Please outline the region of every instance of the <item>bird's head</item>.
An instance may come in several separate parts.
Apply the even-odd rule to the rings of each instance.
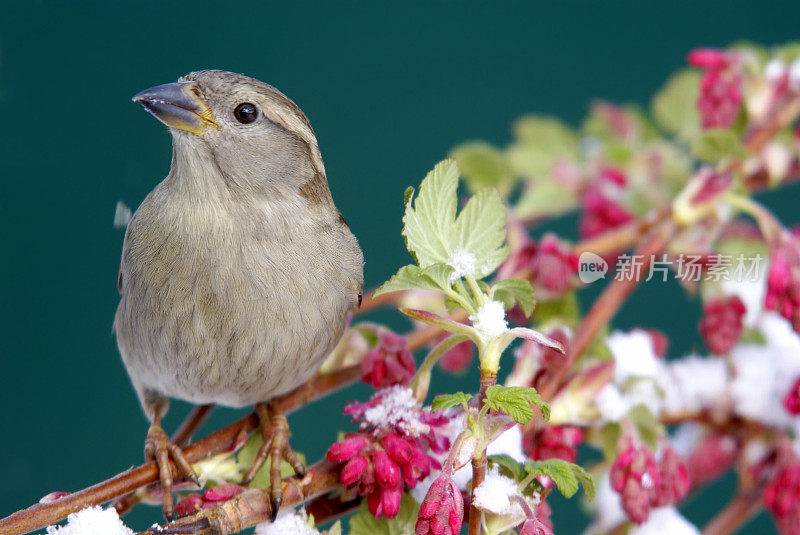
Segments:
[[[180,78],[178,82],[160,85],[138,93],[132,100],[143,105],[145,109],[170,128],[174,141],[175,165],[184,167],[192,175],[205,165],[218,169],[224,181],[269,195],[298,191],[301,195],[323,201],[330,196],[316,137],[304,113],[288,98],[272,86],[247,76],[219,70],[205,70],[190,73]]]

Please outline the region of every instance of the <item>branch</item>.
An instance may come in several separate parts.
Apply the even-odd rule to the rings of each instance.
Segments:
[[[702,535],[728,535],[734,532],[760,510],[762,503],[762,489],[750,491],[739,491],[727,505],[703,528]]]
[[[269,490],[259,489],[249,489],[234,498],[216,507],[202,510],[162,526],[156,525],[138,535],[209,534],[220,535],[231,535],[258,524],[270,520],[271,514]],[[339,469],[327,460],[323,460],[310,467],[306,476],[296,484],[292,481],[284,482],[284,495],[282,506],[288,510],[312,498],[325,495],[339,487]],[[341,511],[329,500],[323,500],[317,507],[329,506],[330,518],[347,511]],[[353,505],[346,502],[346,506]]]

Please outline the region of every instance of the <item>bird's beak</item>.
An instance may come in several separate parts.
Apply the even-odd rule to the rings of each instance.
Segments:
[[[132,100],[141,103],[145,109],[163,123],[169,127],[191,132],[200,135],[208,125],[217,126],[213,119],[211,111],[199,95],[196,82],[188,81],[160,85],[141,92],[135,95]]]

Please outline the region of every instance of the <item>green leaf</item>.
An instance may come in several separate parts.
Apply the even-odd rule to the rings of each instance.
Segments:
[[[439,163],[423,180],[418,198],[414,199],[410,197],[406,205],[403,234],[406,238],[408,250],[415,255],[420,267],[427,268],[435,264],[452,264],[454,253],[473,256],[475,261],[474,277],[479,280],[492,273],[508,256],[508,248],[504,246],[506,213],[504,204],[495,190],[483,189],[470,199],[456,219],[458,176],[459,172],[455,161],[451,159]]]
[[[537,405],[546,421],[549,417],[550,410],[548,404],[542,400],[539,394],[534,388],[521,387],[516,386],[512,387],[507,387],[499,385],[493,385],[487,389],[485,402],[490,408],[508,415],[512,417],[515,421],[521,424],[527,423],[533,416],[533,411],[531,404]]]
[[[593,479],[583,468],[575,464],[558,459],[549,459],[541,461],[527,461],[524,466],[527,474],[536,476],[545,475],[549,477],[566,498],[570,498],[578,491],[579,485],[582,485],[587,496],[590,500],[594,498],[595,492],[595,487]]]
[[[337,520],[330,528],[328,531],[328,535],[342,535],[342,531],[341,522],[340,520]]]
[[[419,509],[417,502],[407,494],[403,495],[399,512],[394,519],[388,519],[384,517],[377,519],[370,512],[367,506],[366,500],[364,500],[357,514],[349,519],[349,535],[414,535],[414,529]]]
[[[541,219],[560,216],[578,207],[578,198],[572,190],[551,179],[547,178],[543,180],[536,180],[528,181],[514,209],[518,217],[524,219]]]
[[[535,305],[535,301],[533,289],[529,281],[520,279],[503,279],[492,286],[493,298],[504,303],[505,308],[509,309],[513,308],[514,304],[518,303],[522,309],[526,317],[530,317],[533,311]]]
[[[505,155],[499,150],[486,142],[469,142],[458,145],[451,151],[451,155],[457,162],[468,184],[470,191],[474,193],[485,187],[494,187],[502,192],[507,193],[514,179],[514,175]]]
[[[699,83],[700,75],[697,71],[690,69],[684,69],[671,76],[663,87],[654,97],[651,104],[652,114],[659,126],[679,139],[685,142],[689,142],[697,137],[701,131],[700,124],[700,117],[696,107],[697,99],[699,95]]]
[[[462,392],[458,392],[453,394],[442,394],[435,397],[431,404],[432,410],[436,411],[445,409],[459,405],[466,405],[473,396]]]
[[[492,455],[487,457],[488,463],[493,463],[499,466],[501,472],[505,472],[505,475],[512,477],[515,481],[520,482],[525,478],[526,474],[523,466],[513,458],[506,454],[500,454],[498,455]]]
[[[571,327],[576,327],[580,319],[580,305],[578,300],[576,291],[570,291],[560,299],[548,301],[544,300],[537,302],[534,316],[537,323],[541,324],[549,322],[556,323],[562,323]]]
[[[636,426],[640,437],[653,451],[657,448],[659,436],[664,435],[664,428],[659,419],[644,405],[641,404],[634,407],[628,412],[628,416]]]
[[[613,461],[616,457],[617,453],[617,446],[622,435],[622,426],[617,422],[608,422],[600,428],[600,437],[604,458],[609,461]]]
[[[428,311],[413,309],[400,308],[399,311],[403,314],[411,318],[436,327],[446,331],[463,335],[472,340],[479,340],[479,336],[474,328],[437,315]]]
[[[414,265],[407,265],[399,269],[397,273],[388,281],[375,290],[373,296],[377,296],[386,293],[410,289],[418,289],[441,290],[440,285],[429,277],[422,269]]]
[[[715,163],[724,158],[738,158],[746,156],[747,152],[743,145],[739,136],[731,130],[725,129],[708,129],[703,132],[701,136],[692,143],[692,153],[699,159],[708,163]]]
[[[508,158],[514,173],[526,176],[536,176],[543,177],[549,174],[554,163],[559,160],[576,160],[580,157],[578,136],[574,131],[558,119],[544,116],[527,116],[517,121],[514,126],[514,133],[517,140],[508,149]]]

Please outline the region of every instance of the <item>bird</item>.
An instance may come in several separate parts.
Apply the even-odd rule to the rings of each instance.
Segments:
[[[121,357],[150,426],[145,439],[145,460],[157,462],[163,493],[163,513],[167,519],[173,518],[173,473],[200,484],[196,474],[178,446],[169,440],[161,424],[172,397],[192,403],[242,407],[254,405],[263,441],[255,462],[242,481],[247,485],[270,454],[271,503],[273,519],[281,503],[280,459],[288,461],[299,475],[304,468],[290,448],[288,422],[269,401],[310,380],[345,331],[349,314],[360,306],[363,287],[363,253],[353,233],[333,202],[316,136],[305,114],[295,103],[271,85],[244,75],[221,70],[200,70],[136,94],[132,99],[167,126],[172,138],[172,165],[166,177],[149,193],[130,219],[125,234],[117,283],[120,296],[113,327]]]

